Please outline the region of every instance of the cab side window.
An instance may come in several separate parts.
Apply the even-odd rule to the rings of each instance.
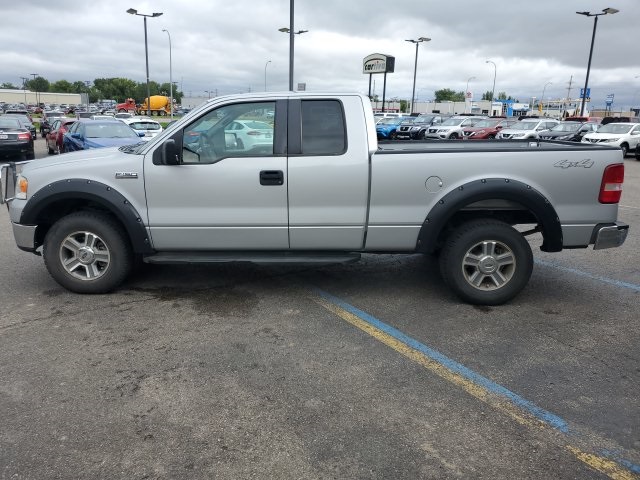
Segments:
[[[334,100],[303,100],[301,104],[302,122],[302,155],[340,155],[346,152],[347,146],[344,112],[341,102]]]
[[[214,163],[224,158],[235,157],[273,156],[275,102],[250,102],[223,106],[209,112],[190,125],[185,128],[182,138],[182,163],[186,164],[209,163]]]

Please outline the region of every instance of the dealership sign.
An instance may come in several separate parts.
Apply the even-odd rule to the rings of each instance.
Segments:
[[[395,65],[395,57],[383,54],[375,53],[364,58],[363,63],[363,73],[366,74],[393,73]]]

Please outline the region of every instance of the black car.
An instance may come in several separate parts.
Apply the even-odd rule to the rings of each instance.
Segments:
[[[35,158],[34,147],[34,139],[29,130],[23,127],[18,118],[11,116],[0,116],[0,159],[7,159],[30,160]]]
[[[29,130],[34,140],[35,140],[36,136],[36,130],[35,126],[32,122],[30,117],[25,115],[19,114],[7,113],[4,117],[10,117],[17,118],[21,125]]]
[[[548,130],[540,134],[540,138],[546,140],[559,140],[580,142],[585,134],[595,132],[599,125],[592,122],[565,122],[560,123]]]
[[[397,138],[402,139],[424,139],[427,128],[432,125],[438,125],[449,117],[439,114],[420,114],[420,115],[403,120],[397,131]]]

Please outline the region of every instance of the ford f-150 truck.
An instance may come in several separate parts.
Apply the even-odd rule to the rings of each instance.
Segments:
[[[119,287],[139,258],[148,263],[244,262],[343,262],[357,260],[362,253],[438,254],[442,278],[459,297],[470,303],[494,305],[509,301],[525,287],[533,270],[533,254],[525,235],[540,232],[543,252],[557,252],[569,248],[604,248],[621,246],[629,227],[616,219],[624,174],[620,149],[602,146],[546,141],[378,143],[370,101],[360,94],[320,94],[287,92],[216,97],[168,127],[160,136],[136,145],[79,152],[2,166],[2,201],[7,203],[15,240],[20,249],[43,255],[45,265],[56,281],[74,293],[104,293]]]

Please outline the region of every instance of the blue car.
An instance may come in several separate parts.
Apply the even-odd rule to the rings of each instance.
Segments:
[[[70,127],[69,131],[63,136],[63,151],[68,152],[89,149],[128,145],[139,143],[141,140],[140,135],[127,125],[117,120],[79,120]]]
[[[390,139],[395,140],[397,137],[397,131],[400,125],[404,119],[403,117],[387,117],[381,119],[376,125],[376,130],[378,139]]]

